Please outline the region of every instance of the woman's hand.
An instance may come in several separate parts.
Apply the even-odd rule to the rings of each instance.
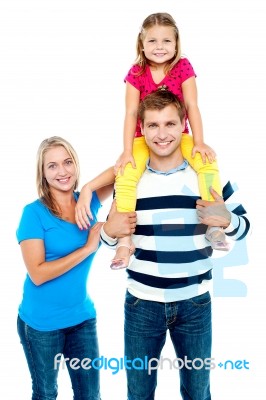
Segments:
[[[98,250],[100,239],[100,233],[103,222],[97,222],[94,226],[90,228],[90,232],[89,233],[87,242],[85,246],[86,247],[89,249],[91,255],[93,253]]]
[[[93,220],[93,217],[90,209],[90,205],[92,197],[92,192],[89,186],[85,185],[81,190],[75,209],[75,219],[78,226],[81,230],[86,229],[90,226],[90,222],[89,219]]]

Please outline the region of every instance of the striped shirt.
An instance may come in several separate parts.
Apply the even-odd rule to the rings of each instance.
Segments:
[[[131,262],[127,269],[128,275],[128,289],[131,294],[142,299],[163,302],[169,302],[188,299],[203,293],[209,290],[209,283],[212,277],[212,261],[211,256],[213,251],[205,236],[207,226],[199,223],[196,211],[196,200],[200,198],[198,187],[198,180],[195,171],[185,163],[177,169],[165,174],[155,171],[148,167],[139,181],[137,189],[137,224],[133,239],[136,249]],[[227,208],[231,213],[231,222],[224,232],[234,240],[242,239],[246,234],[249,228],[249,222],[245,216],[245,210],[239,203],[235,202],[234,190],[229,181],[224,188],[223,194]]]

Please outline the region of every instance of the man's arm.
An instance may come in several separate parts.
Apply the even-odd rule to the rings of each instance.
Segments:
[[[222,197],[216,192],[212,189],[209,190],[216,201],[211,202],[202,200],[197,200],[197,212],[200,222],[209,226],[220,226],[224,228],[224,232],[234,240],[239,240],[244,238],[247,234],[249,230],[250,226],[249,220],[246,215],[246,211],[241,204],[237,202],[233,202],[234,198],[234,190],[229,181],[226,187],[227,193],[226,197],[227,199],[226,204]]]
[[[125,237],[134,233],[136,225],[137,219],[136,212],[118,212],[116,209],[116,203],[114,199],[107,220],[102,227],[101,232],[101,241],[106,245],[114,249],[117,243],[117,238]]]

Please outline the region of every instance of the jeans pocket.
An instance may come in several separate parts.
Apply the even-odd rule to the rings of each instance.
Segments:
[[[211,297],[209,292],[207,292],[201,295],[197,296],[196,296],[190,299],[190,302],[197,306],[205,306],[210,304],[211,302]]]
[[[125,298],[125,304],[129,306],[133,306],[133,307],[137,305],[137,304],[142,300],[134,296],[127,290]]]

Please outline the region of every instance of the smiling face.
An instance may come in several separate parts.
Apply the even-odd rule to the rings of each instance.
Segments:
[[[155,25],[145,31],[143,42],[144,53],[146,57],[151,63],[158,64],[163,64],[175,57],[176,49],[176,39],[175,32],[173,28],[168,26]]]
[[[145,137],[145,139],[150,151],[150,166],[155,169],[162,170],[167,170],[175,167],[183,162],[183,158],[180,147],[180,143],[184,126],[184,120],[181,121],[176,107],[172,104],[171,104],[160,110],[145,110],[144,119],[142,125],[142,132]]]
[[[74,187],[77,180],[77,174],[75,165],[72,159],[69,154],[63,146],[56,146],[47,150],[44,156],[43,165],[43,174],[52,192],[65,192],[72,191]]]

